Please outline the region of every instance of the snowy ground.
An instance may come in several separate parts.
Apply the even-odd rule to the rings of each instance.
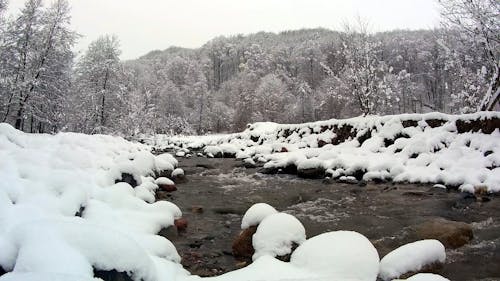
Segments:
[[[274,123],[258,123],[250,125],[248,129],[239,134],[181,137],[157,136],[146,139],[148,143],[162,149],[177,149],[187,156],[191,150],[202,149],[208,157],[233,156],[251,164],[258,162],[264,163],[264,168],[272,171],[289,170],[307,171],[316,170],[323,176],[347,181],[359,177],[365,180],[389,180],[397,182],[424,183],[434,183],[457,188],[463,191],[474,192],[481,191],[500,192],[500,112],[483,112],[456,116],[437,113],[363,117],[341,120],[330,120],[311,123],[283,125]]]
[[[5,124],[0,124],[0,223],[0,267],[7,272],[0,280],[95,280],[93,270],[115,270],[128,273],[134,280],[200,280],[198,276],[190,276],[179,263],[180,258],[171,242],[157,234],[162,228],[171,226],[182,215],[178,207],[166,201],[155,202],[155,191],[158,187],[153,178],[174,170],[177,162],[170,154],[152,155],[147,146],[128,142],[121,138],[98,135],[91,136],[69,133],[62,133],[54,136],[24,134]],[[261,250],[254,258],[254,263],[245,268],[216,277],[203,279],[223,281],[264,280],[367,280],[375,281],[379,272],[379,255],[368,239],[359,233],[347,231],[330,232],[310,238],[305,237],[300,222],[288,214],[260,211],[257,206],[257,212],[250,210],[241,226],[260,222],[257,232],[258,239],[253,244]],[[442,260],[444,254],[440,243],[431,242],[421,246],[413,245],[392,254],[396,261],[410,249],[417,258],[404,264],[388,262],[384,264],[385,269],[417,268],[428,260]],[[300,245],[291,256],[291,262],[278,261],[273,255],[290,251],[291,241]],[[114,183],[129,173],[138,184],[134,187],[125,182]],[[422,275],[419,280],[444,280],[434,275]],[[495,145],[485,143],[485,147],[496,149]],[[493,140],[485,138],[484,142]]]

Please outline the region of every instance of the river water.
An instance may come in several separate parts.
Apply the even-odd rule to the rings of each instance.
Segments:
[[[473,226],[474,238],[469,244],[453,250],[447,248],[447,260],[444,267],[436,272],[452,280],[500,280],[500,201],[498,197],[489,197],[489,202],[477,202],[456,191],[448,191],[428,185],[381,183],[377,184],[369,183],[364,186],[355,184],[333,183],[326,183],[321,180],[301,179],[291,175],[265,175],[258,173],[256,169],[247,169],[240,166],[241,162],[234,159],[209,159],[201,157],[179,158],[179,166],[185,170],[189,182],[177,184],[178,190],[172,193],[158,192],[158,199],[167,199],[179,206],[188,222],[187,231],[179,233],[171,228],[160,233],[173,242],[183,259],[182,263],[186,269],[195,274],[203,276],[213,276],[242,267],[246,264],[236,260],[231,254],[232,241],[240,231],[241,218],[246,210],[255,203],[264,202],[274,206],[277,210],[289,213],[297,217],[305,226],[308,238],[327,231],[344,230],[355,230],[369,238],[376,247],[381,258],[390,251],[406,243],[415,241],[414,226],[434,218],[442,218],[469,223]]]

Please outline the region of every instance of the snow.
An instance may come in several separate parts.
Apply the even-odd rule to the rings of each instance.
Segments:
[[[190,275],[179,263],[181,258],[171,242],[156,234],[162,229],[173,225],[174,221],[182,216],[181,208],[168,201],[155,201],[155,193],[159,184],[174,184],[166,177],[154,178],[167,173],[178,174],[177,161],[171,154],[152,155],[149,146],[130,142],[118,137],[67,133],[48,135],[25,134],[5,124],[0,124],[0,233],[0,266],[8,272],[0,280],[18,281],[23,280],[98,280],[93,277],[93,269],[127,272],[133,280],[180,280],[250,281],[267,280],[324,281],[331,280],[356,281],[375,280],[379,271],[379,257],[373,245],[361,234],[349,231],[339,231],[322,234],[306,240],[306,233],[302,224],[292,215],[277,212],[272,206],[262,203],[253,205],[242,218],[242,228],[259,224],[252,242],[255,249],[254,262],[247,267],[216,277],[204,278]],[[228,153],[243,152],[250,156],[244,159],[258,159],[272,165],[304,162],[304,167],[325,167],[330,175],[345,176],[355,169],[365,168],[371,172],[386,172],[395,177],[407,171],[404,164],[390,165],[386,162],[392,159],[387,155],[377,155],[378,163],[366,156],[395,149],[391,147],[382,149],[376,140],[360,146],[356,139],[337,145],[328,144],[320,148],[314,147],[314,137],[310,132],[321,132],[321,123],[312,130],[301,128],[308,135],[287,143],[284,139],[273,139],[274,132],[283,126],[272,123],[262,123],[250,131],[261,134],[264,144],[256,145],[252,140],[229,135],[192,138],[191,146],[200,145]],[[499,162],[495,135],[471,134],[460,137],[445,135],[448,149],[454,145],[453,157],[468,157],[476,165],[486,158],[490,164]],[[405,270],[440,258],[441,250],[436,246],[407,246],[388,254],[380,264],[388,272]],[[455,165],[456,159],[435,159],[431,157],[405,158],[414,162],[417,169],[424,163],[445,169],[458,169]],[[125,182],[115,182],[123,173],[130,173],[137,182],[136,188]],[[447,280],[436,275],[420,274],[407,280]],[[294,243],[298,245],[289,262],[280,261],[274,257],[290,254]],[[472,151],[493,151],[485,157],[472,157]],[[404,131],[409,135],[418,135],[429,129],[413,129]],[[489,182],[493,179],[488,171],[481,170],[483,182]],[[405,140],[399,138],[393,145],[406,147]],[[401,258],[406,251],[411,251],[411,258]],[[474,184],[457,180],[461,184]],[[346,149],[346,153],[340,153],[341,148]],[[288,152],[281,152],[284,146]]]
[[[291,257],[291,263],[297,267],[307,269],[325,278],[325,280],[347,280],[372,281],[376,280],[379,269],[379,256],[377,251],[368,239],[359,233],[351,231],[336,231],[318,235],[307,240],[295,250]]]
[[[430,273],[421,273],[414,275],[404,280],[409,281],[450,281],[450,280],[439,275]],[[402,280],[404,279],[395,279],[392,281],[404,281]]]
[[[380,262],[380,271],[379,276],[384,280],[390,280],[398,277],[408,272],[417,272],[425,266],[435,263],[443,263],[446,258],[445,248],[442,243],[437,240],[422,240],[404,245],[388,253]]]
[[[175,183],[171,180],[168,178],[162,177],[155,179],[155,183],[158,185],[175,185]]]
[[[178,163],[170,154],[155,156],[150,153],[150,148],[144,145],[132,143],[118,137],[62,133],[53,136],[25,134],[5,124],[0,124],[0,228],[0,266],[10,272],[0,278],[2,280],[93,280],[93,269],[125,271],[130,273],[135,280],[158,280],[157,258],[176,268],[180,268],[179,274],[187,274],[179,264],[180,258],[172,244],[164,238],[156,235],[161,229],[173,225],[174,219],[182,215],[178,207],[167,201],[154,202],[154,192],[158,187],[150,176],[164,169],[173,169]],[[115,184],[115,180],[121,178],[121,173],[130,173],[139,184],[135,189],[127,183],[120,182]]]
[[[246,229],[251,226],[254,226],[260,224],[263,219],[270,215],[278,213],[275,208],[265,203],[256,203],[249,208],[244,215],[242,219],[241,228],[242,229]]]
[[[497,128],[492,133],[474,132],[459,132],[457,124],[495,118],[500,119],[500,112],[479,112],[474,114],[452,115],[437,113],[358,117],[344,120],[330,120],[299,124],[256,123],[249,126],[247,130],[237,134],[182,137],[159,137],[160,148],[174,143],[185,147],[196,146],[205,147],[204,151],[209,157],[219,155],[225,152],[235,153],[238,159],[251,159],[265,163],[263,168],[282,169],[288,166],[294,166],[300,169],[320,168],[326,170],[326,175],[335,179],[345,176],[344,180],[361,171],[364,180],[391,180],[395,182],[428,183],[459,187],[461,191],[473,192],[479,186],[485,186],[488,192],[500,192],[500,132]],[[335,128],[350,128],[350,134],[338,140]],[[441,126],[430,125],[430,120],[442,122]],[[366,139],[360,138],[369,133],[370,137]],[[320,140],[325,145],[319,147]]]
[[[300,245],[306,240],[306,236],[305,229],[301,223],[294,216],[284,213],[277,213],[266,216],[258,226],[256,232],[253,236],[253,246],[255,250],[255,253],[251,259],[256,260],[261,257],[267,255],[274,257],[279,256],[283,256],[291,253],[292,249],[294,243]]]
[[[184,170],[180,168],[176,168],[172,173],[171,176],[174,178],[179,176],[183,176],[184,174]]]

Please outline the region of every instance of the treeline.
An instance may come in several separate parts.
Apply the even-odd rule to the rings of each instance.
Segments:
[[[499,38],[498,3],[493,0],[477,0],[481,3],[464,10],[469,0],[442,1],[447,28],[432,30],[410,31],[403,30],[371,34],[364,23],[360,22],[339,32],[322,29],[315,29],[215,38],[198,49],[170,48],[164,51],[154,51],[134,61],[120,61],[119,40],[112,36],[104,36],[93,42],[76,63],[71,49],[78,35],[69,29],[69,12],[66,0],[59,0],[45,9],[39,0],[29,0],[16,19],[3,20],[0,43],[0,117],[20,129],[32,132],[52,132],[64,130],[92,133],[116,133],[130,136],[141,133],[203,133],[241,130],[248,123],[258,121],[293,123],[370,114],[391,114],[433,111],[460,113],[491,109],[498,105]],[[458,13],[462,19],[469,14],[468,23],[475,20],[482,29],[472,29],[461,21],[456,22],[453,13]],[[0,10],[6,5],[0,0]]]

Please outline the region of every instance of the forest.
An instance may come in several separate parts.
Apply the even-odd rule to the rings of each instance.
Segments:
[[[0,0],[0,122],[6,122],[25,132],[46,133],[67,131],[135,136],[139,134],[198,134],[240,131],[249,123],[260,121],[295,123],[367,115],[436,112],[458,114],[498,108],[499,86],[499,3],[493,0],[478,1],[479,5],[458,5],[456,1],[442,1],[443,26],[430,30],[398,30],[372,33],[370,24],[365,20],[345,24],[343,30],[307,29],[272,33],[262,32],[246,35],[220,36],[195,49],[174,47],[154,51],[134,60],[120,60],[120,41],[115,35],[103,35],[92,42],[84,53],[76,53],[73,48],[81,36],[70,28],[70,6],[66,0],[58,0],[49,5],[40,0],[28,0],[17,14],[10,16],[5,15],[8,1]]]

